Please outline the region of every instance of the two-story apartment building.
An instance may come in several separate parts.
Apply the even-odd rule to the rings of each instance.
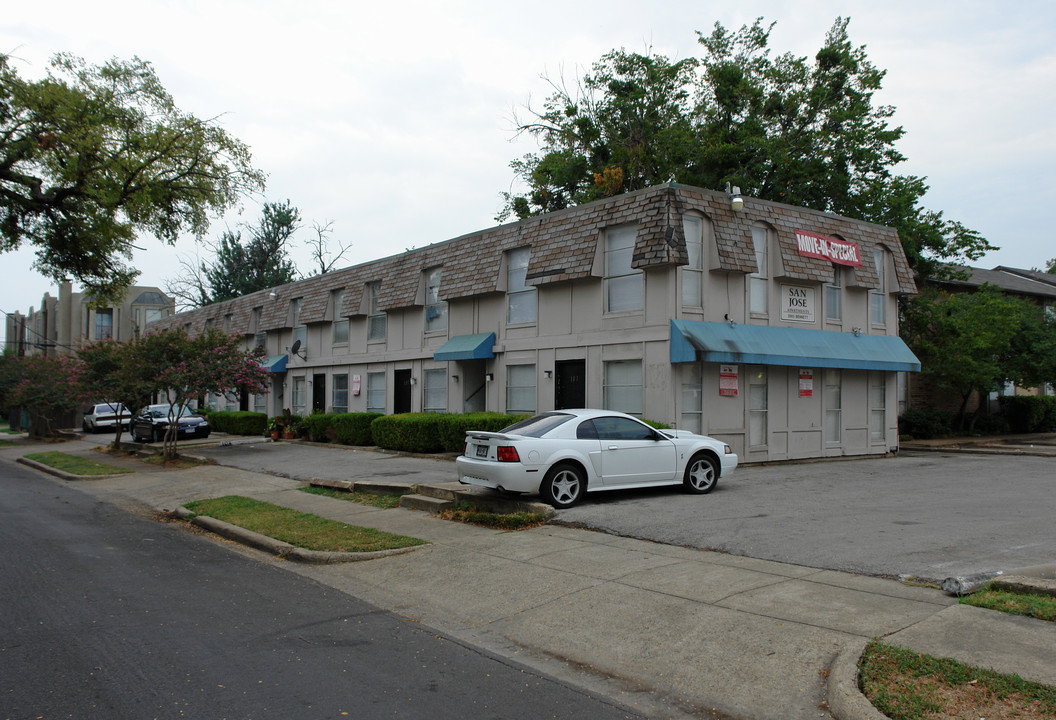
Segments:
[[[273,415],[288,407],[295,411],[462,412],[482,410],[527,412],[582,406],[616,409],[714,436],[728,442],[745,462],[889,452],[897,446],[897,372],[919,370],[919,363],[898,336],[896,298],[916,288],[895,230],[819,212],[745,197],[739,211],[727,193],[671,183],[508,224],[185,313],[154,323],[151,328],[182,326],[194,333],[212,324],[267,349],[274,391],[244,404]]]

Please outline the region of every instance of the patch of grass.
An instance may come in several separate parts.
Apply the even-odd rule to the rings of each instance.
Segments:
[[[397,494],[377,494],[358,491],[348,491],[340,489],[316,486],[308,486],[300,488],[303,492],[349,501],[384,509],[391,509],[399,506],[401,495]]]
[[[438,516],[443,519],[495,529],[510,530],[520,530],[538,526],[545,524],[547,518],[541,514],[528,512],[498,513],[486,509],[465,504],[460,504],[452,508],[441,512]]]
[[[227,496],[187,503],[186,507],[197,514],[209,516],[293,545],[310,550],[344,552],[366,552],[416,546],[426,544],[423,540],[363,527],[353,526],[268,503],[240,496]]]
[[[986,588],[961,598],[960,603],[1003,612],[1016,615],[1022,615],[1050,622],[1056,622],[1056,597],[1044,595],[1021,593],[1006,589],[990,584]]]
[[[142,462],[153,465],[161,466],[167,469],[184,469],[212,463],[210,463],[184,457],[168,458],[160,455],[151,455],[141,458]]]
[[[1016,718],[1023,720],[1050,720],[1056,712],[1056,688],[1024,680],[1016,675],[1006,675],[973,667],[956,661],[916,653],[874,640],[867,646],[859,667],[863,692],[878,710],[893,720],[929,720],[946,718]]]
[[[131,470],[101,463],[88,459],[56,451],[26,454],[26,458],[65,472],[81,476],[95,476],[127,473],[134,472]]]
[[[12,442],[14,441],[4,440],[0,440],[0,447],[12,447],[18,445],[18,443]]]

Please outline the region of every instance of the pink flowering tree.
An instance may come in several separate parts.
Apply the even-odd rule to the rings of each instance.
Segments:
[[[88,343],[76,351],[83,364],[83,377],[86,387],[93,391],[94,401],[104,400],[122,405],[125,413],[130,414],[149,402],[153,388],[152,372],[137,372],[131,360],[134,355],[136,339],[129,344],[111,339]],[[122,434],[122,423],[118,421],[115,425],[114,449],[119,447]],[[131,419],[124,414],[125,421]]]
[[[57,419],[62,415],[89,401],[92,396],[83,381],[84,369],[83,363],[74,355],[39,355],[20,358],[16,363],[7,400],[11,405],[28,409],[30,423],[29,430],[31,435],[45,437],[57,435]]]
[[[259,348],[252,351],[244,349],[240,338],[209,327],[202,333],[192,337],[181,328],[150,334],[131,344],[128,370],[139,378],[150,378],[154,391],[168,398],[170,405],[169,425],[164,444],[164,456],[171,458],[176,456],[176,441],[177,419],[192,400],[211,394],[221,395],[233,392],[256,394],[268,392],[268,371],[261,366],[263,351]]]

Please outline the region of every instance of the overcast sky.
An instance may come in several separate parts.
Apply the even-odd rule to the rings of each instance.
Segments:
[[[1056,255],[1052,216],[1056,203],[1056,5],[1048,0],[1009,2],[890,0],[886,3],[821,0],[720,3],[703,1],[541,0],[526,2],[407,0],[397,3],[246,0],[118,1],[57,0],[49,3],[7,2],[0,18],[0,51],[14,56],[22,76],[42,76],[53,52],[72,52],[97,65],[112,57],[148,59],[180,109],[218,122],[252,149],[254,165],[270,176],[265,195],[247,200],[241,220],[256,220],[263,200],[291,200],[307,222],[300,240],[309,240],[311,223],[333,221],[334,241],[353,245],[345,266],[491,227],[514,178],[509,162],[536,148],[529,139],[513,140],[513,110],[548,94],[540,75],[575,77],[610,49],[647,50],[675,59],[701,55],[695,31],[710,32],[716,20],[732,30],[761,17],[778,23],[771,36],[771,52],[813,56],[837,16],[850,16],[849,36],[887,76],[877,102],[896,106],[894,121],[907,131],[898,148],[909,158],[897,172],[927,176],[931,188],[924,205],[979,231],[1000,249],[975,264],[1039,268]],[[25,312],[56,285],[32,271],[32,250],[4,254],[0,310]],[[162,286],[175,274],[178,256],[193,257],[196,245],[189,237],[172,248],[145,237],[133,263],[142,273],[139,284]],[[302,271],[311,270],[309,250],[302,245],[293,254]],[[213,224],[210,238],[241,218],[231,215]]]

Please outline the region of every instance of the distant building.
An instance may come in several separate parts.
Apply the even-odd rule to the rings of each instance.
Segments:
[[[244,336],[247,347],[265,347],[273,380],[270,396],[220,399],[218,403],[278,414],[285,408],[295,411],[460,412],[487,410],[517,413],[586,406],[618,410],[717,437],[729,443],[745,462],[885,453],[897,448],[898,373],[920,370],[918,361],[898,336],[897,297],[917,290],[895,230],[822,212],[746,197],[739,211],[726,193],[670,183],[489,229],[166,318],[150,328],[184,327],[193,334],[211,326]]]
[[[127,340],[138,335],[147,324],[170,316],[175,310],[175,302],[156,287],[132,286],[126,293],[120,304],[102,308],[89,308],[90,296],[73,292],[70,281],[59,284],[58,298],[45,292],[38,309],[30,308],[26,315],[17,312],[7,316],[5,346],[21,355],[50,354],[62,354],[74,351],[81,343],[103,339]]]

